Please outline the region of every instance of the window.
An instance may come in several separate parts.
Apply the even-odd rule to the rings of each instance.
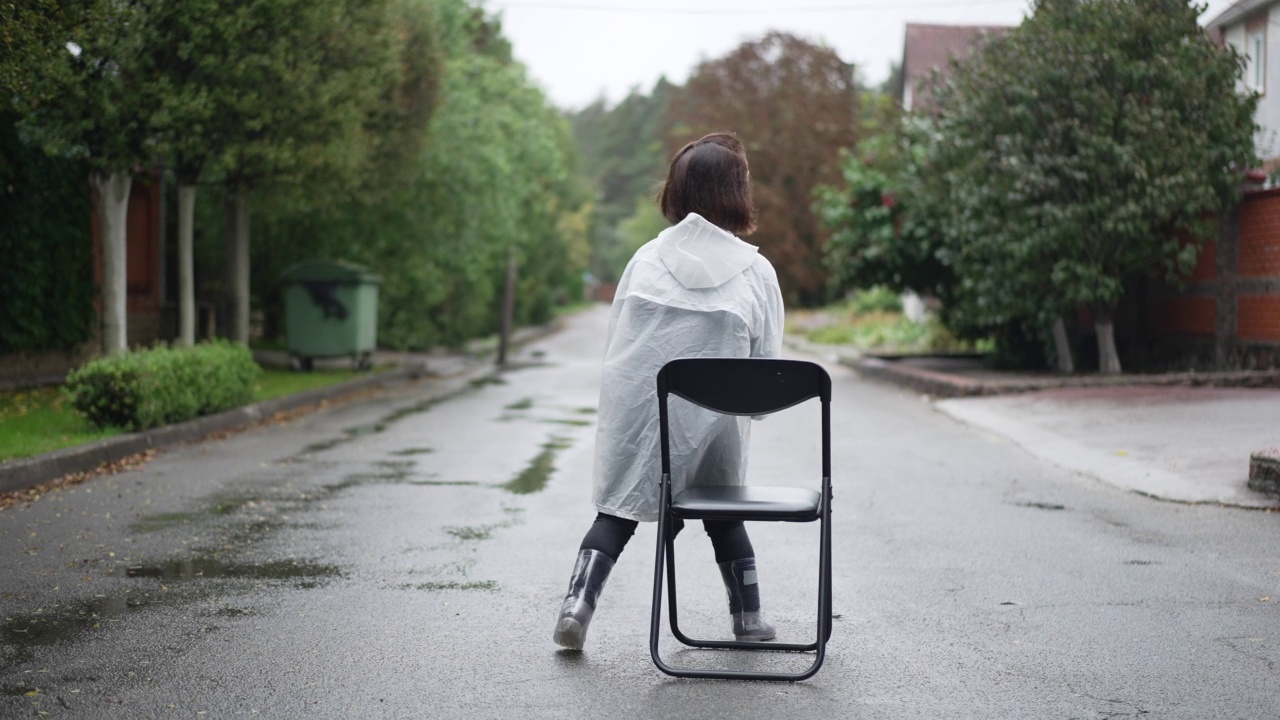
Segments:
[[[1245,78],[1248,88],[1260,94],[1265,94],[1266,66],[1266,33],[1265,23],[1260,27],[1250,27],[1247,33],[1246,46],[1246,53],[1247,63],[1245,71]]]

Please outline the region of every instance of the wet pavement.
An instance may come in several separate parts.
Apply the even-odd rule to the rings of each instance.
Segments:
[[[1120,488],[1175,502],[1208,503],[1280,510],[1280,498],[1248,488],[1250,454],[1280,444],[1280,388],[1163,387],[1138,385],[1127,387],[1060,389],[1011,396],[944,400],[937,404],[943,412],[981,429],[1009,439],[1033,454],[1059,466],[1103,481]]]
[[[796,685],[673,680],[655,671],[646,651],[654,529],[643,524],[609,581],[583,654],[556,650],[549,638],[580,537],[591,521],[590,469],[605,309],[573,317],[565,330],[522,351],[516,368],[497,377],[423,382],[284,424],[165,451],[140,470],[104,477],[0,513],[0,717],[902,717],[1276,717],[1280,712],[1280,555],[1273,547],[1279,513],[1154,501],[1045,462],[999,435],[957,422],[909,391],[860,381],[847,368],[829,364],[835,385],[835,626],[826,666],[813,680]],[[765,606],[783,641],[811,637],[816,600],[816,525],[753,526]],[[771,484],[815,484],[818,467],[817,410],[803,405],[754,425],[750,475]],[[714,637],[729,630],[724,598],[707,540],[692,528],[678,539],[682,610],[687,629]],[[671,663],[780,669],[806,666],[804,656],[682,651],[668,638],[662,650]]]

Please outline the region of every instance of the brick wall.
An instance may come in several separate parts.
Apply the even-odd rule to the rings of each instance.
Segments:
[[[1157,292],[1146,301],[1147,330],[1154,345],[1173,347],[1181,346],[1185,364],[1225,369],[1280,367],[1280,189],[1248,193],[1238,207],[1219,218],[1217,242],[1206,244],[1185,287],[1176,292]]]
[[[1280,278],[1280,193],[1272,191],[1248,196],[1240,209],[1240,224],[1238,258],[1238,275],[1242,278]]]
[[[1237,301],[1237,336],[1240,340],[1270,342],[1280,343],[1280,293],[1270,295],[1241,295]]]

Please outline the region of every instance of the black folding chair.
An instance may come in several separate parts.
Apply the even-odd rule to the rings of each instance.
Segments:
[[[662,476],[650,635],[651,657],[662,672],[676,677],[795,681],[813,677],[823,663],[832,620],[831,581],[830,378],[823,368],[811,362],[773,359],[690,358],[671,361],[660,370],[657,380],[660,419]],[[790,522],[821,521],[816,639],[813,643],[799,644],[750,641],[719,641],[690,639],[678,627],[674,548],[673,518]],[[710,411],[741,416],[759,416],[781,411],[815,397],[821,400],[822,428],[822,491],[792,487],[728,486],[691,487],[672,498],[667,395],[674,394]],[[701,648],[807,652],[817,651],[811,667],[798,673],[682,669],[669,666],[658,655],[663,586],[664,558],[666,563],[671,631],[684,645]]]

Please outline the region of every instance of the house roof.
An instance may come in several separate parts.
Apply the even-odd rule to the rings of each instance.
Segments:
[[[902,65],[902,86],[897,89],[900,102],[904,100],[906,88],[911,87],[913,97],[925,102],[925,90],[932,71],[947,72],[950,58],[964,59],[988,35],[1003,35],[1010,26],[976,25],[945,25],[908,23],[906,27]]]
[[[1275,4],[1278,0],[1238,0],[1209,22],[1206,27],[1211,30],[1217,30],[1236,23],[1244,19],[1253,12]]]

